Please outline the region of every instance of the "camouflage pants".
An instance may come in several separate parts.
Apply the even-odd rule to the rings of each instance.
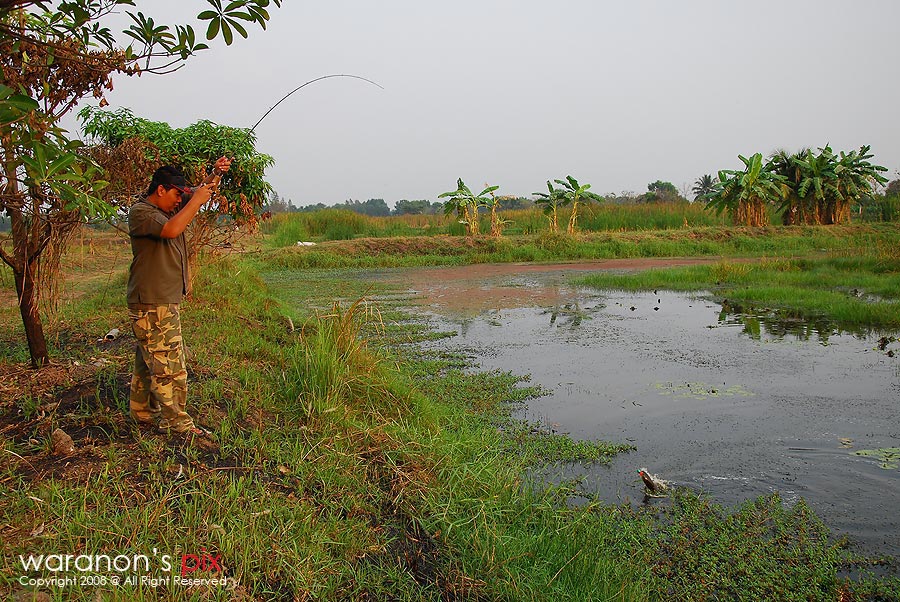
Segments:
[[[170,304],[141,309],[129,308],[133,331],[137,341],[134,372],[131,385],[130,402],[131,417],[138,422],[156,424],[161,430],[183,432],[194,427],[192,419],[186,412],[187,375],[178,304]]]

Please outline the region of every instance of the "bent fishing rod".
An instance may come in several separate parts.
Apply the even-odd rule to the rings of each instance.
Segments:
[[[306,82],[295,88],[286,94],[277,102],[266,111],[246,133],[246,140],[250,139],[255,130],[266,117],[285,100],[307,86],[326,79],[335,78],[349,78],[361,80],[384,90],[384,87],[372,80],[364,77],[352,74],[330,74],[315,78]],[[220,176],[224,174],[219,173],[214,175]]]
[[[307,86],[316,82],[327,79],[343,77],[357,79],[374,85],[383,90],[383,86],[371,80],[361,76],[350,74],[331,74],[316,78],[306,82],[289,92],[265,112],[255,124],[247,132],[248,137],[253,133],[258,125],[276,108],[284,101],[292,95]]]

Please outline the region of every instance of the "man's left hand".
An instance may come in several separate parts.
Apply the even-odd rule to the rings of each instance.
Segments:
[[[214,167],[215,171],[224,173],[229,171],[232,160],[224,156],[216,160]]]

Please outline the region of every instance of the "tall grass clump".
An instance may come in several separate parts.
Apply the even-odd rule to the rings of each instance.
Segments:
[[[376,230],[371,218],[348,210],[334,209],[325,209],[320,211],[296,213],[285,213],[276,215],[271,219],[263,223],[262,228],[263,233],[268,235],[271,244],[276,247],[294,246],[298,241],[345,240],[363,236],[373,236]]]
[[[614,204],[588,205],[579,219],[580,229],[588,231],[668,230],[704,226],[724,226],[723,218],[708,210],[701,203],[671,202],[667,203]]]
[[[665,230],[672,230],[692,227],[725,226],[725,220],[699,203],[673,202],[668,203],[614,204],[592,204],[585,206],[579,214],[578,229],[583,232]],[[548,229],[548,220],[539,208],[507,211],[502,212],[502,217],[510,221],[506,229],[511,234],[534,234]],[[569,220],[571,210],[562,207],[559,211],[559,221]]]
[[[426,236],[448,234],[451,226],[457,222],[455,216],[448,216],[441,214],[405,214],[401,215],[371,218],[375,226],[375,236],[383,237],[396,236]]]
[[[362,237],[375,237],[382,238],[457,234],[456,222],[454,217],[434,214],[424,215],[404,215],[384,217],[380,216],[376,217],[362,215],[346,209],[323,209],[311,212],[289,213],[277,214],[262,224],[261,229],[273,247],[293,246],[299,241],[347,240]],[[458,233],[464,233],[464,229]]]
[[[895,222],[900,221],[900,196],[893,195],[891,196],[878,197],[865,204],[857,205],[851,208],[851,219],[856,219],[867,222]]]
[[[345,408],[351,408],[383,416],[396,416],[409,405],[397,391],[402,388],[389,376],[387,366],[374,350],[370,349],[362,331],[366,323],[377,319],[360,298],[346,309],[335,303],[330,312],[318,315],[303,327],[302,344],[288,349],[285,362],[288,367],[284,376],[284,398],[308,420]]]
[[[294,245],[299,241],[304,241],[309,240],[310,235],[303,220],[296,218],[297,214],[287,213],[281,213],[275,215],[270,219],[261,222],[260,230],[267,237],[267,241],[274,247],[282,247]]]

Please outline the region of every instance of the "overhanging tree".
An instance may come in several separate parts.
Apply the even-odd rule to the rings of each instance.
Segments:
[[[217,197],[200,211],[189,227],[187,239],[190,262],[194,262],[201,249],[232,242],[234,235],[243,230],[254,231],[258,224],[258,214],[273,190],[264,178],[264,171],[275,162],[271,156],[256,152],[253,134],[244,129],[225,126],[203,120],[184,128],[173,128],[167,123],[150,121],[136,116],[129,110],[106,111],[96,107],[85,107],[79,114],[84,132],[94,144],[85,148],[85,152],[105,168],[110,184],[103,199],[124,211],[142,194],[154,170],[163,164],[176,164],[182,167],[189,181],[199,182],[207,175],[206,170],[222,155],[234,159],[231,169],[222,179]]]
[[[38,304],[42,283],[53,281],[55,263],[73,229],[83,221],[111,216],[112,208],[100,195],[104,184],[99,178],[97,165],[78,151],[80,144],[69,140],[66,133],[58,127],[59,120],[88,95],[100,99],[111,88],[113,74],[166,73],[176,69],[186,60],[208,46],[197,40],[192,25],[159,23],[150,16],[130,8],[154,6],[150,1],[128,0],[0,0],[0,148],[2,167],[0,186],[0,208],[11,219],[11,237],[0,246],[0,257],[12,269],[33,367],[45,365],[49,360]],[[206,39],[223,38],[227,45],[233,42],[235,32],[246,38],[246,22],[266,27],[269,0],[236,0],[223,7],[221,0],[207,0],[207,9],[196,16],[207,23]],[[124,8],[132,24],[117,36],[108,26],[112,14]]]

